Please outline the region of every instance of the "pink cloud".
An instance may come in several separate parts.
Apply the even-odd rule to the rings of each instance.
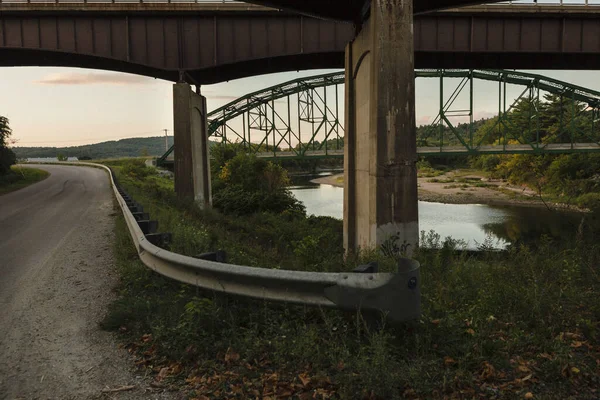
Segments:
[[[37,81],[34,81],[35,84],[70,85],[108,84],[115,85],[145,84],[149,83],[151,78],[144,77],[135,75],[98,72],[89,72],[85,73],[73,72],[64,73],[50,74]]]

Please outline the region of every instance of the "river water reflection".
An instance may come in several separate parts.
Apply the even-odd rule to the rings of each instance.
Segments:
[[[420,230],[428,232],[432,229],[443,238],[448,237],[465,241],[468,248],[473,249],[484,243],[500,249],[512,243],[522,242],[531,244],[539,240],[542,235],[558,238],[562,235],[574,234],[582,216],[574,213],[551,211],[538,207],[516,206],[493,206],[473,204],[445,204],[419,201],[419,218]],[[319,216],[328,216],[343,219],[343,189],[329,185],[320,185],[309,182],[316,176],[303,176],[293,178],[294,186],[289,187],[291,191],[306,207],[307,213]]]

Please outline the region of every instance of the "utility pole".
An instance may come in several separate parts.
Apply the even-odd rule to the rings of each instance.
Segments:
[[[165,135],[165,152],[169,150],[168,139],[168,133],[167,135],[168,129],[164,129]]]

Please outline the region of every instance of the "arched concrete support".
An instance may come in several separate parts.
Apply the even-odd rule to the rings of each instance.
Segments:
[[[357,37],[346,47],[346,99],[344,244],[347,251],[386,245],[410,256],[419,242],[416,163],[417,159],[415,117],[413,14],[412,0],[372,0],[369,19],[365,21]]]
[[[178,83],[173,85],[174,128],[175,158],[174,164],[175,182],[175,190],[179,199],[187,199],[192,198],[203,208],[212,206],[209,151],[208,144],[208,136],[206,98],[193,92],[187,83]]]

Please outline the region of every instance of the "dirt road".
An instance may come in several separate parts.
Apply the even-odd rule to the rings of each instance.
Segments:
[[[173,394],[152,391],[140,373],[132,370],[133,363],[126,352],[118,348],[112,334],[100,330],[98,325],[114,295],[111,290],[117,281],[112,252],[112,239],[115,212],[107,175],[104,170],[84,167],[43,165],[35,167],[51,172],[50,178],[26,188],[0,197],[0,399],[154,399],[179,398]],[[115,389],[124,386],[136,386],[133,390],[103,394],[103,389]]]

